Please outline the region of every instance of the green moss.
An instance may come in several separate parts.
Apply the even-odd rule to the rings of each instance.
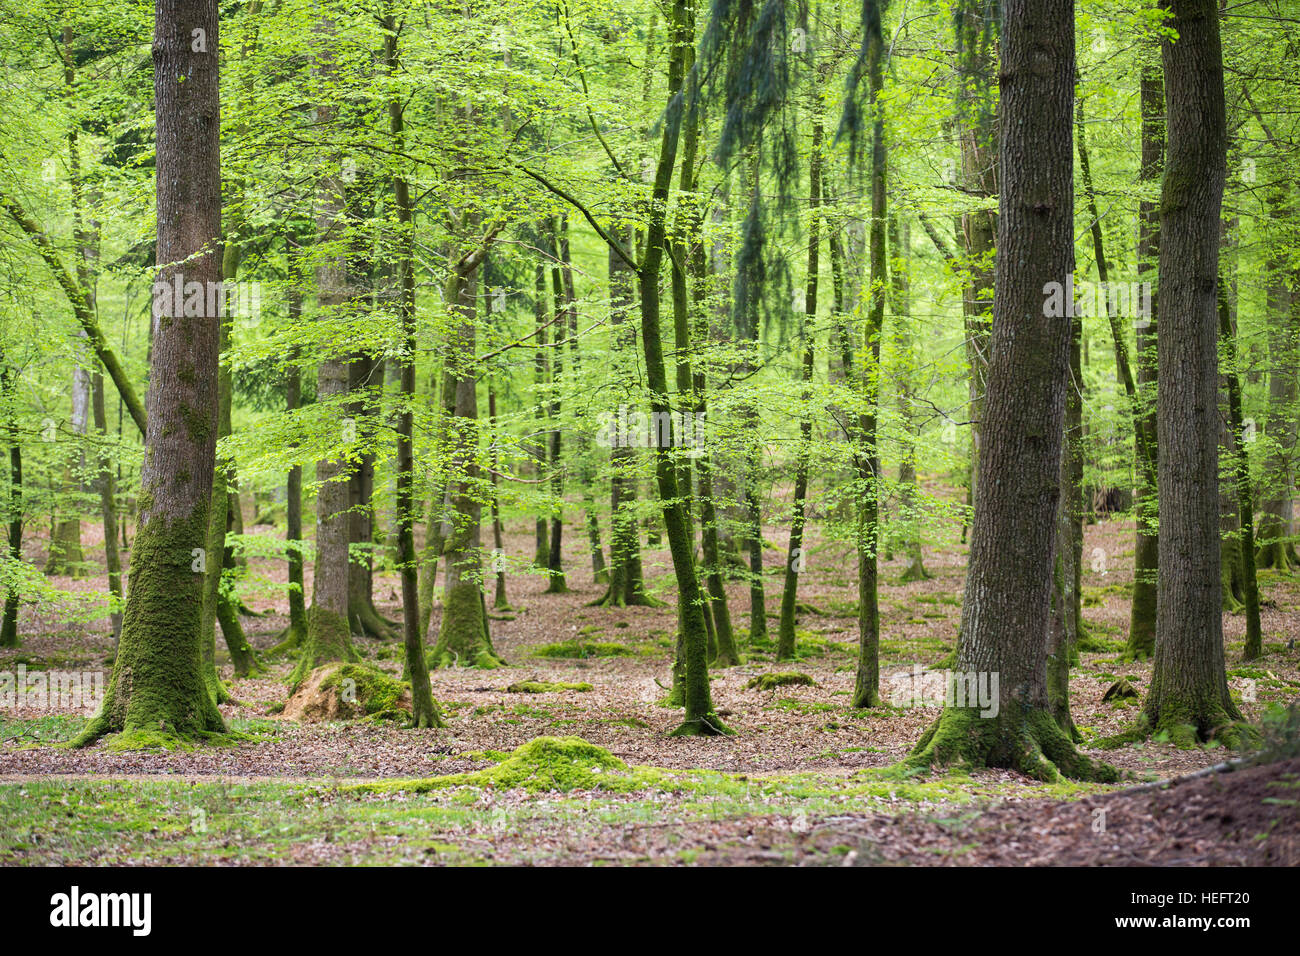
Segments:
[[[750,679],[745,686],[750,689],[771,690],[785,686],[815,686],[815,681],[809,675],[799,672],[778,672],[758,675]]]
[[[902,762],[900,769],[907,771],[918,768],[956,766],[961,768],[998,767],[1015,770],[1037,780],[1054,783],[1062,775],[1075,779],[1112,782],[1118,779],[1118,771],[1107,764],[1095,762],[1082,754],[1045,708],[1026,709],[1014,703],[1004,701],[997,717],[982,717],[979,710],[971,708],[946,708],[922,736],[910,756]]]
[[[571,691],[587,692],[593,689],[592,684],[585,682],[557,682],[530,680],[526,680],[511,684],[506,688],[506,692],[513,693],[538,694]]]
[[[606,750],[579,737],[538,737],[520,746],[495,766],[474,772],[415,780],[404,780],[360,785],[351,789],[361,792],[379,793],[400,791],[419,792],[462,786],[490,787],[501,790],[522,789],[530,792],[584,790],[607,790],[621,792],[672,786],[671,779],[662,772],[651,768],[632,768]]]
[[[322,690],[344,689],[344,681],[352,680],[355,693],[355,702],[346,702],[365,715],[379,719],[398,719],[409,716],[409,711],[399,706],[399,700],[410,688],[409,683],[396,680],[377,668],[362,664],[340,664],[320,684]]]
[[[470,577],[463,577],[446,591],[438,640],[428,659],[430,669],[446,667],[471,667],[481,669],[495,669],[505,665],[505,660],[493,648],[482,594],[477,583]],[[477,558],[469,562],[477,568]]]
[[[579,639],[537,646],[532,652],[536,656],[546,658],[579,659],[602,657],[636,656],[638,651],[625,645],[611,642],[588,642]]]
[[[1114,596],[1126,599],[1131,599],[1133,590],[1132,582],[1123,584],[1114,584],[1103,587],[1083,587],[1081,595],[1081,602],[1084,607],[1093,607],[1104,606],[1107,602],[1107,598]]]
[[[357,660],[357,655],[351,641],[351,631],[346,617],[314,603],[307,610],[307,636],[297,663],[288,680],[290,687],[294,689],[315,669],[325,664],[335,661],[351,662]]]
[[[200,745],[229,747],[252,739],[247,734],[231,732],[216,733],[204,732],[186,735],[160,730],[137,729],[107,736],[103,747],[109,752],[168,751],[192,752]]]
[[[105,734],[136,730],[153,731],[163,727],[183,738],[225,730],[224,722],[204,681],[200,634],[203,574],[192,569],[192,552],[206,540],[208,501],[197,502],[188,517],[171,520],[154,516],[138,530],[132,549],[129,593],[118,652],[100,712],[73,743],[77,746],[87,745]]]

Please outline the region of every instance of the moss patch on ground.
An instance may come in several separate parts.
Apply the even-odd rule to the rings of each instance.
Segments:
[[[749,689],[756,689],[765,691],[787,686],[814,686],[815,682],[811,676],[801,672],[778,672],[758,675],[750,679],[745,686]]]
[[[532,680],[526,680],[513,683],[506,687],[506,692],[511,693],[537,694],[552,693],[567,691],[587,692],[593,690],[593,686],[586,682],[559,682]]]
[[[556,643],[540,645],[532,650],[534,656],[546,658],[565,659],[580,659],[604,657],[636,656],[639,651],[626,645],[612,642],[588,641],[576,639]]]

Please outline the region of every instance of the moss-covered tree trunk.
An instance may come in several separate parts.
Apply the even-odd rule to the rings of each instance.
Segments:
[[[807,269],[805,281],[802,337],[804,345],[801,367],[802,400],[805,404],[800,423],[800,442],[797,453],[789,544],[787,549],[778,631],[777,660],[789,660],[795,657],[795,632],[798,582],[804,563],[803,536],[806,518],[806,499],[812,451],[812,402],[811,387],[815,365],[814,341],[818,296],[821,233],[820,228],[823,123],[819,90],[814,86],[811,153],[809,160],[809,195],[810,217],[807,238]]]
[[[154,298],[152,356],[138,528],[132,553],[129,592],[118,651],[101,710],[76,742],[85,744],[110,731],[192,734],[224,731],[224,722],[204,683],[200,634],[203,578],[195,557],[203,555],[215,464],[220,318],[215,295],[204,294],[197,316],[166,292],[196,282],[200,291],[216,293],[221,288],[221,186],[219,145],[218,16],[214,0],[156,0],[153,52],[156,119],[157,275]],[[192,31],[203,30],[207,43],[196,51]]]
[[[1288,571],[1300,564],[1291,535],[1294,512],[1293,496],[1297,438],[1296,414],[1300,353],[1300,304],[1295,301],[1298,297],[1288,288],[1287,279],[1292,270],[1288,263],[1291,243],[1285,223],[1288,204],[1285,189],[1280,189],[1268,198],[1269,220],[1266,226],[1270,242],[1265,268],[1266,307],[1268,323],[1268,412],[1265,429],[1269,443],[1259,536],[1258,567]]]
[[[1070,382],[1067,386],[1060,474],[1061,497],[1057,512],[1051,612],[1049,623],[1047,654],[1047,687],[1050,709],[1059,727],[1075,743],[1083,739],[1073,721],[1070,708],[1070,667],[1077,653],[1077,644],[1082,632],[1080,591],[1083,538],[1083,426],[1082,422],[1083,384],[1081,361],[1082,318],[1071,317]]]
[[[1216,298],[1220,210],[1226,174],[1226,124],[1218,17],[1214,0],[1167,0],[1178,41],[1161,43],[1166,87],[1168,149],[1161,201],[1161,237],[1159,263],[1161,318],[1158,352],[1161,374],[1158,399],[1159,593],[1153,676],[1142,714],[1148,726],[1186,745],[1225,732],[1222,728],[1241,717],[1228,693],[1223,650],[1218,530],[1218,323]]]
[[[536,404],[535,408],[536,430],[532,446],[537,478],[539,486],[546,476],[549,453],[549,433],[547,426],[549,403],[547,395],[549,387],[548,329],[551,321],[548,306],[548,290],[545,266],[539,261],[534,268],[534,310],[535,326],[534,381]],[[550,562],[549,516],[540,512],[536,518],[536,543],[533,567],[548,570]],[[545,223],[538,227],[538,242],[544,241]]]
[[[1073,3],[1069,0],[1009,0],[1004,6],[1000,72],[1000,168],[1003,178],[999,204],[995,300],[969,559],[956,668],[962,691],[983,685],[985,702],[956,698],[920,740],[910,760],[915,765],[964,763],[1012,768],[1038,778],[1115,776],[1079,754],[1053,716],[1047,686],[1047,646],[1061,477],[1061,454],[1072,322],[1047,314],[1045,290],[1051,282],[1064,287],[1074,268],[1071,110],[1075,79]]]
[[[454,386],[455,405],[449,428],[451,451],[449,495],[451,507],[450,526],[442,549],[446,562],[442,617],[439,635],[430,660],[431,667],[452,666],[494,668],[505,663],[492,646],[483,591],[481,535],[482,485],[479,464],[476,350],[477,277],[474,269],[454,273],[449,283],[448,301],[455,303],[454,321],[448,367]]]
[[[870,166],[871,219],[869,233],[870,293],[863,342],[863,359],[857,371],[858,406],[853,431],[857,505],[855,541],[858,564],[858,610],[859,650],[852,704],[859,709],[879,705],[879,625],[878,592],[879,496],[880,459],[877,446],[877,419],[879,390],[880,342],[888,283],[886,248],[886,164],[883,105],[880,98],[883,85],[883,59],[882,4],[871,0],[864,7],[864,54],[871,111]],[[841,339],[846,376],[854,369],[851,340],[846,336]]]
[[[687,120],[679,179],[680,191],[685,200],[679,214],[684,221],[684,238],[675,245],[674,272],[679,263],[685,266],[682,277],[690,296],[682,303],[687,309],[685,326],[689,334],[687,351],[692,401],[688,409],[695,415],[695,424],[684,438],[689,447],[688,458],[694,463],[700,515],[702,563],[701,571],[709,598],[704,621],[710,628],[710,660],[721,667],[733,666],[740,663],[720,564],[717,512],[714,495],[710,445],[704,432],[708,411],[709,367],[707,345],[709,338],[709,311],[707,302],[709,275],[703,229],[705,211],[702,197],[697,194],[697,158],[700,134],[699,116],[690,116]],[[689,72],[694,62],[693,48],[687,48],[683,68]]]
[[[8,495],[6,500],[7,536],[6,546],[11,560],[20,562],[22,554],[23,510],[23,488],[22,457],[16,412],[12,406],[15,373],[5,364],[2,344],[0,346],[0,411],[4,411],[7,422],[9,473]],[[19,598],[16,587],[7,591],[0,620],[0,647],[17,647],[19,642],[17,628]]]
[[[550,240],[555,264],[551,267],[552,292],[555,323],[554,347],[551,360],[551,388],[549,408],[550,429],[548,437],[548,451],[551,491],[554,500],[550,518],[549,537],[546,566],[549,578],[546,593],[564,593],[568,591],[563,565],[564,472],[562,465],[561,391],[564,381],[564,344],[569,313],[573,306],[565,295],[561,264],[567,261],[567,245],[562,221],[560,225],[551,224]]]
[[[316,462],[317,491],[315,549],[312,601],[307,613],[307,634],[289,681],[295,686],[317,667],[332,661],[355,661],[349,622],[349,543],[350,537],[348,465],[344,456],[351,454],[356,428],[346,420],[350,357],[346,343],[338,341],[320,360],[317,373],[316,401],[338,420],[340,430],[332,444],[346,450]],[[316,234],[322,251],[316,266],[318,322],[341,325],[351,316],[352,300],[348,288],[347,254],[341,250],[345,187],[339,174],[324,176],[319,184],[316,205]],[[324,20],[316,27],[322,41],[318,55],[320,76],[326,80],[335,75],[332,22]],[[336,106],[319,105],[316,114],[321,130],[329,130],[338,120]]]
[[[499,437],[497,427],[498,417],[495,386],[489,377],[488,387],[489,409],[489,448],[491,476],[491,498],[490,507],[494,552],[493,558],[494,572],[494,595],[493,608],[499,610],[512,610],[507,594],[507,582],[503,527],[500,510],[500,496],[498,488],[499,457],[498,444]]]
[[[1242,600],[1246,616],[1246,635],[1242,658],[1248,662],[1263,655],[1259,592],[1256,574],[1254,536],[1253,499],[1242,415],[1242,392],[1237,363],[1236,330],[1233,323],[1227,285],[1220,275],[1218,302],[1219,331],[1223,354],[1223,375],[1226,380],[1228,399],[1228,426],[1230,434],[1231,467],[1229,487],[1235,492],[1241,535],[1235,558],[1240,573]]]
[[[597,604],[611,607],[654,604],[645,592],[636,511],[638,476],[638,455],[636,449],[620,432],[616,421],[610,429],[610,482],[611,520],[609,589]],[[618,418],[638,396],[634,371],[635,330],[629,317],[634,298],[633,270],[611,245],[608,250],[607,268],[610,293],[611,373],[620,407]],[[615,223],[611,229],[612,236],[626,246],[630,245],[631,228]]]
[[[652,414],[671,422],[671,410],[662,343],[659,282],[666,246],[666,207],[677,153],[682,105],[679,95],[684,77],[685,52],[692,38],[689,0],[674,0],[672,11],[672,42],[669,51],[669,106],[660,141],[643,256],[638,275],[642,309],[642,341]],[[714,712],[708,674],[708,637],[686,512],[679,492],[678,477],[670,448],[660,441],[654,451],[657,484],[678,592],[681,661],[686,669],[682,686],[685,718],[673,735],[713,735],[729,732]]]
[[[406,676],[412,688],[412,724],[418,728],[443,726],[432,694],[419,618],[418,565],[414,533],[416,512],[414,446],[414,415],[417,345],[416,330],[415,241],[413,205],[408,182],[399,174],[393,176],[392,185],[398,223],[396,240],[399,251],[397,262],[398,310],[401,328],[401,347],[399,388],[402,404],[398,422],[396,501],[398,553],[403,612],[402,627]],[[385,21],[385,64],[390,74],[398,69],[398,32],[391,14]],[[394,97],[389,104],[390,130],[398,152],[404,147],[404,112],[401,100]]]
[[[296,649],[305,637],[307,629],[304,574],[302,508],[302,467],[296,464],[290,468],[286,478],[286,527],[285,538],[288,592],[289,624],[279,636],[278,648]],[[289,357],[285,375],[285,410],[291,415],[297,411],[301,400],[301,370],[296,354]],[[288,294],[288,312],[291,327],[301,316],[301,294],[291,270]]]

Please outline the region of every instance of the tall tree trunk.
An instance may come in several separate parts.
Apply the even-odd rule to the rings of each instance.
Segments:
[[[954,36],[957,55],[957,106],[960,164],[957,173],[960,190],[973,199],[988,201],[999,194],[1000,160],[998,138],[998,53],[1002,17],[1007,5],[985,0],[960,0],[954,11]],[[969,409],[967,417],[971,423],[971,463],[968,493],[973,503],[987,383],[994,284],[994,257],[999,220],[991,209],[981,208],[962,213],[959,223],[960,239],[965,253],[963,303],[969,383]]]
[[[489,377],[488,386],[489,410],[489,445],[491,476],[491,514],[494,550],[493,559],[495,581],[494,600],[493,605],[494,609],[506,611],[513,610],[508,600],[506,586],[506,567],[497,473],[499,469],[498,435],[498,417],[495,386]]]
[[[62,493],[55,507],[56,516],[52,526],[48,557],[44,572],[48,575],[70,576],[76,578],[84,577],[87,572],[85,557],[81,543],[81,520],[78,513],[81,482],[77,476],[84,465],[84,437],[86,432],[90,402],[90,371],[79,362],[73,371],[70,425],[75,440],[67,455],[61,482]]]
[[[666,249],[666,208],[679,139],[682,102],[679,95],[684,77],[685,48],[691,43],[690,0],[674,0],[672,35],[669,57],[669,113],[664,122],[653,186],[644,255],[638,272],[642,309],[642,340],[653,420],[671,422],[671,407],[663,354],[660,308],[659,277]],[[713,735],[729,732],[714,712],[707,668],[707,630],[686,512],[679,494],[678,477],[670,449],[660,441],[654,451],[658,489],[677,586],[685,677],[683,685],[685,719],[673,735]]]
[[[1169,151],[1162,192],[1159,282],[1162,304],[1158,356],[1162,372],[1158,396],[1159,594],[1153,676],[1142,714],[1151,731],[1165,731],[1183,745],[1221,734],[1227,742],[1237,735],[1222,728],[1241,717],[1228,692],[1223,650],[1218,531],[1218,328],[1216,294],[1220,210],[1225,180],[1226,125],[1218,15],[1215,0],[1166,0],[1178,42],[1162,41]]]
[[[1146,467],[1139,470],[1134,506],[1136,521],[1134,588],[1130,619],[1130,630],[1125,652],[1128,657],[1143,658],[1154,654],[1158,581],[1158,502],[1156,480],[1151,476],[1158,467],[1158,433],[1156,416],[1158,291],[1152,282],[1159,259],[1160,215],[1158,202],[1140,201],[1137,252],[1139,281],[1152,283],[1151,314],[1136,324],[1136,380],[1135,432],[1147,450]],[[1158,181],[1163,175],[1165,138],[1163,72],[1157,60],[1143,65],[1140,82],[1141,136],[1141,165],[1138,179],[1147,183]]]
[[[916,766],[957,762],[1012,768],[1038,778],[1118,776],[1080,755],[1052,715],[1047,685],[1047,644],[1061,475],[1061,449],[1070,360],[1071,323],[1045,307],[1045,293],[1053,282],[1064,288],[1074,269],[1072,104],[1075,76],[1073,0],[1009,0],[1005,5],[1000,72],[1000,168],[1003,179],[999,201],[996,282],[987,390],[979,444],[978,476],[953,701],[920,739],[911,760]]]
[[[1263,655],[1259,594],[1256,574],[1252,493],[1242,414],[1242,392],[1237,363],[1236,331],[1233,325],[1226,284],[1220,273],[1218,297],[1219,332],[1223,348],[1224,367],[1228,396],[1228,424],[1231,436],[1232,480],[1241,528],[1240,545],[1236,551],[1241,570],[1243,604],[1246,615],[1246,636],[1242,659],[1248,662]]]
[[[349,525],[350,553],[355,545],[363,553],[351,555],[349,569],[349,618],[353,632],[384,639],[393,637],[393,624],[380,615],[373,603],[373,572],[375,537],[373,500],[375,468],[375,453],[367,449],[361,455],[348,483],[350,504]],[[383,362],[370,355],[360,355],[349,365],[350,416],[369,427],[378,415],[378,392],[382,390]]]
[[[564,472],[561,462],[562,436],[560,419],[561,407],[560,391],[564,377],[564,350],[565,330],[569,325],[567,319],[573,306],[565,295],[561,263],[567,263],[567,239],[561,227],[551,225],[551,236],[555,262],[551,269],[553,304],[556,319],[555,346],[552,356],[549,449],[549,462],[552,494],[555,499],[550,519],[550,534],[547,566],[549,578],[546,593],[564,593],[568,590],[563,568],[562,543],[564,504]]]
[[[287,650],[299,647],[307,632],[304,578],[302,513],[302,467],[296,464],[289,469],[286,481],[286,545],[289,621],[287,628],[279,635],[277,650]],[[289,263],[289,283],[287,291],[288,326],[293,327],[301,320],[302,295],[300,286],[301,276],[296,264],[297,257],[296,244],[290,238],[286,252]],[[296,352],[289,356],[285,372],[285,410],[292,415],[298,410],[301,399],[301,367]]]
[[[907,582],[926,580],[932,576],[924,568],[921,538],[921,504],[916,466],[918,429],[914,406],[916,382],[917,359],[910,308],[910,225],[908,219],[897,213],[890,218],[889,245],[892,251],[891,299],[894,316],[894,342],[900,364],[898,392],[899,411],[902,424],[899,476],[899,516],[896,543],[908,561],[900,580]]]
[[[632,351],[635,345],[635,330],[629,318],[634,296],[632,269],[611,245],[608,251],[608,280],[610,292],[611,361],[615,389],[620,405],[618,417],[612,426],[610,436],[611,534],[609,590],[596,604],[607,607],[641,605],[645,606],[655,603],[645,594],[636,515],[637,487],[638,483],[637,452],[618,425],[636,394]],[[626,246],[631,242],[632,230],[615,224],[611,234]]]
[[[451,525],[444,544],[446,563],[442,620],[438,640],[431,654],[431,667],[464,666],[495,668],[505,663],[492,647],[482,587],[480,472],[477,462],[478,438],[477,374],[474,365],[476,342],[477,283],[475,272],[455,273],[449,283],[448,301],[454,303],[456,319],[448,362],[455,385],[455,411],[450,430],[453,442],[450,485]]]
[[[415,242],[413,205],[407,180],[400,174],[393,176],[392,185],[398,225],[397,243],[399,252],[397,261],[398,309],[401,325],[400,393],[402,404],[398,423],[396,505],[397,532],[403,613],[402,628],[406,676],[412,687],[412,725],[417,728],[436,727],[444,725],[432,695],[419,617],[418,570],[414,533],[416,512],[414,449],[414,419],[416,354],[416,302],[414,260]],[[385,18],[385,64],[390,74],[398,70],[398,35],[396,22],[391,15]],[[396,97],[389,102],[390,131],[398,152],[405,146],[403,104]]]
[[[349,507],[348,464],[341,458],[325,458],[316,463],[317,494],[315,551],[312,602],[307,613],[307,636],[289,682],[297,686],[313,669],[332,661],[355,661],[348,616],[349,592]],[[320,259],[316,268],[318,321],[342,324],[353,304],[347,284],[347,254],[338,250]],[[338,234],[345,224],[344,185],[339,174],[323,176],[317,197],[316,230],[320,247],[339,247],[345,238]],[[336,351],[323,357],[318,365],[316,399],[322,407],[341,417],[345,413],[349,382],[349,356]],[[317,54],[321,79],[327,82],[336,74],[332,45],[335,41],[335,25],[326,18],[315,28],[321,48]],[[320,104],[316,114],[321,128],[328,130],[337,119],[337,108]],[[337,156],[329,162],[337,168]]]
[[[758,407],[752,401],[741,408],[742,421],[750,434],[746,444],[743,483],[746,547],[748,551],[750,603],[749,647],[752,651],[766,649],[770,644],[767,626],[763,555],[764,547],[761,500],[759,484],[763,476],[763,447],[760,435]],[[759,363],[760,328],[757,297],[751,294],[737,316],[740,336],[742,340],[740,370],[743,374],[752,375]],[[760,201],[759,162],[756,154],[751,159],[747,169],[749,199],[751,206]]]
[[[855,490],[859,497],[855,533],[858,568],[858,612],[859,650],[852,704],[856,709],[879,705],[879,620],[878,597],[879,493],[880,461],[877,444],[877,420],[879,385],[880,334],[882,330],[888,277],[886,253],[886,163],[883,106],[880,97],[883,85],[883,56],[882,9],[877,0],[870,0],[864,7],[864,47],[872,120],[870,155],[871,169],[871,215],[869,247],[870,271],[870,295],[864,339],[864,357],[857,375],[861,403],[854,429],[856,474]],[[850,339],[842,338],[846,375],[853,366]]]
[[[1081,354],[1082,318],[1073,315],[1070,320],[1069,380],[1066,391],[1063,440],[1060,471],[1061,496],[1057,512],[1052,594],[1047,645],[1047,690],[1050,710],[1059,727],[1074,743],[1083,740],[1071,717],[1069,682],[1071,664],[1077,653],[1077,644],[1082,632],[1080,592],[1083,536],[1083,427],[1082,423],[1083,387]]]
[[[129,592],[120,644],[101,710],[75,742],[83,745],[110,731],[188,734],[224,731],[224,722],[204,683],[199,624],[204,579],[194,566],[195,555],[202,555],[214,475],[220,326],[211,295],[204,295],[203,315],[192,316],[174,297],[154,296],[152,356],[139,523],[131,559]],[[221,186],[219,141],[218,14],[214,0],[156,0],[153,52],[156,123],[157,262],[159,270],[155,293],[196,281],[206,293],[221,289]]]
[[[22,560],[23,498],[22,457],[18,430],[16,410],[12,407],[14,383],[14,374],[4,361],[3,351],[0,349],[0,401],[5,407],[7,418],[9,470],[9,490],[6,504],[7,518],[7,546],[11,560],[18,562]],[[7,590],[0,622],[0,647],[11,648],[18,646],[17,620],[18,616],[19,596],[16,588]]]
[[[822,159],[823,126],[820,90],[814,86],[812,141],[809,163],[809,196],[810,218],[807,241],[807,267],[802,335],[804,346],[801,369],[802,400],[805,404],[800,423],[800,440],[796,462],[792,516],[778,631],[777,660],[789,660],[795,657],[795,624],[799,575],[804,565],[803,536],[806,514],[805,504],[812,453],[812,401],[811,386],[815,364],[814,340],[818,299]]]
[[[547,471],[549,433],[545,426],[548,418],[549,401],[546,396],[549,382],[548,335],[548,318],[546,272],[543,264],[539,262],[535,267],[534,286],[535,341],[534,376],[537,403],[536,410],[537,429],[536,438],[533,444],[537,478],[540,485]],[[539,513],[536,519],[536,544],[534,567],[548,570],[550,563],[549,524],[547,515]],[[538,229],[539,243],[544,242],[545,230],[544,225]]]
[[[1270,453],[1267,458],[1268,477],[1259,529],[1260,549],[1257,566],[1287,571],[1299,563],[1292,537],[1294,476],[1293,472],[1297,439],[1296,416],[1298,363],[1297,341],[1300,337],[1300,305],[1291,301],[1294,293],[1288,286],[1288,255],[1290,248],[1286,235],[1287,186],[1269,197],[1267,230],[1271,240],[1265,268],[1266,305],[1268,324],[1268,413],[1265,432],[1270,441]]]
[[[431,623],[438,567],[443,555],[447,533],[450,527],[451,504],[449,494],[449,476],[444,468],[433,483],[426,520],[425,542],[421,554],[419,580],[420,634],[427,639]],[[434,445],[436,461],[446,461],[451,445],[451,425],[455,410],[455,382],[444,365],[438,387],[440,397],[438,435]]]

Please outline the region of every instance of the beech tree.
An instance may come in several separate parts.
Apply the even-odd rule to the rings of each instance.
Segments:
[[[215,465],[222,286],[219,61],[217,4],[211,0],[156,0],[153,50],[156,127],[157,275],[153,308],[153,344],[139,524],[132,550],[128,594],[121,639],[101,711],[78,738],[83,745],[109,732],[140,732],[188,735],[225,731],[224,722],[204,681],[200,635],[205,541]]]
[[[1074,270],[1072,109],[1075,71],[1073,0],[1010,0],[1004,6],[999,87],[1001,192],[999,202],[996,277],[987,389],[979,448],[970,554],[956,663],[957,675],[997,676],[997,706],[982,710],[967,699],[964,706],[947,707],[919,741],[910,762],[922,765],[955,762],[1014,768],[1034,777],[1115,778],[1115,771],[1080,754],[1051,711],[1047,685],[1047,644],[1071,323],[1046,314],[1045,293],[1052,283],[1063,284]]]
[[[1217,302],[1220,209],[1226,175],[1226,120],[1218,10],[1212,0],[1167,0],[1175,37],[1162,41],[1167,125],[1167,156],[1162,189],[1159,264],[1161,327],[1158,336],[1160,374],[1158,401],[1159,578],[1153,678],[1142,709],[1145,725],[1183,742],[1220,737],[1228,742],[1241,739],[1231,725],[1242,717],[1228,692],[1222,636],[1219,530],[1218,456],[1219,324]]]

